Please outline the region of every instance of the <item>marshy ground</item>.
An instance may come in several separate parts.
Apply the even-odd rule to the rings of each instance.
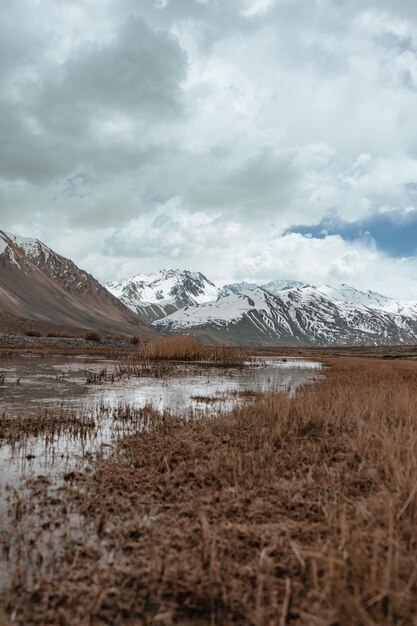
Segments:
[[[292,390],[237,388],[230,390],[240,400],[232,406],[219,406],[211,394],[194,393],[194,401],[205,405],[205,411],[184,416],[146,404],[142,406],[116,404],[106,417],[116,433],[111,446],[97,447],[53,472],[35,471],[8,490],[1,537],[3,574],[0,598],[0,624],[45,625],[253,624],[259,626],[293,624],[350,625],[416,624],[417,598],[417,364],[414,360],[332,357],[327,354],[323,371]],[[87,440],[98,418],[61,410],[61,414],[16,418],[4,416],[0,432],[4,445],[20,446],[35,432],[52,437],[56,431]],[[164,357],[147,357],[146,367],[163,368]],[[214,369],[208,365],[205,376],[209,379]]]

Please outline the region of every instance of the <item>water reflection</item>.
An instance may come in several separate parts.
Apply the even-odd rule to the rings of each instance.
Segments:
[[[119,366],[115,361],[100,359],[50,357],[41,359],[29,358],[3,361],[0,371],[6,378],[0,393],[0,413],[7,415],[22,415],[29,419],[43,411],[75,411],[93,422],[94,426],[81,436],[58,433],[26,438],[14,444],[3,444],[0,448],[0,489],[22,477],[32,474],[50,476],[72,469],[87,456],[111,445],[114,439],[139,426],[137,422],[122,423],[114,418],[117,408],[124,405],[137,409],[150,404],[160,411],[167,410],[181,416],[206,414],[221,410],[228,410],[242,400],[242,394],[250,392],[261,393],[281,388],[291,393],[300,385],[316,378],[321,365],[312,361],[272,358],[259,358],[242,368],[230,368],[208,367],[203,364],[174,364],[163,370],[143,371],[141,376],[120,375]],[[104,370],[107,374],[99,385],[86,384],[86,371],[99,372]]]

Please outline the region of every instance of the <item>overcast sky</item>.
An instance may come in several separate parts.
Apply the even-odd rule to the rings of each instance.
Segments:
[[[417,297],[417,3],[412,0],[0,0],[0,227],[20,235],[36,236],[104,281],[170,266],[201,271],[216,282],[294,278],[316,283],[347,283],[405,297]]]

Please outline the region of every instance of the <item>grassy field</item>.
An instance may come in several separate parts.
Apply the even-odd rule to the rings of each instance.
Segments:
[[[114,453],[94,461],[85,472],[73,472],[57,487],[41,477],[30,482],[25,491],[12,493],[10,506],[14,521],[11,531],[2,538],[3,551],[13,578],[0,597],[1,624],[56,626],[141,625],[249,625],[406,626],[417,623],[417,365],[416,361],[345,358],[328,358],[326,375],[316,383],[307,385],[291,397],[281,392],[251,399],[230,413],[187,422],[172,416],[151,414],[146,431],[123,438]]]

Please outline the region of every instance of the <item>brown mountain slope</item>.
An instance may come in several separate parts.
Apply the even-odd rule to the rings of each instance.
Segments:
[[[45,330],[49,327],[81,330],[90,329],[148,337],[156,335],[156,331],[113,296],[89,274],[77,267],[72,261],[57,254],[37,239],[18,237],[0,230],[0,332],[13,332],[33,321],[34,326]]]

